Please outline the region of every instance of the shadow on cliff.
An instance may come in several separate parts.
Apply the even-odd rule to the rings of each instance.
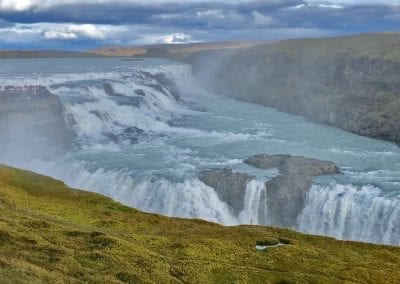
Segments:
[[[0,96],[0,130],[1,134],[0,147],[0,162],[15,165],[26,163],[31,160],[47,160],[52,159],[69,149],[73,134],[69,131],[63,115],[63,107],[58,97],[46,90],[42,90],[40,94],[27,91],[1,91]]]

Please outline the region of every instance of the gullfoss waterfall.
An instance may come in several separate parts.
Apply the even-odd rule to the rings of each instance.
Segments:
[[[400,172],[400,151],[396,145],[355,135],[330,127],[308,122],[301,118],[256,105],[236,101],[206,92],[192,79],[190,67],[184,64],[162,60],[90,59],[57,60],[56,69],[53,59],[33,59],[24,64],[35,64],[35,73],[29,72],[18,60],[8,60],[0,72],[2,85],[25,84],[39,84],[45,86],[63,102],[64,117],[75,136],[71,150],[50,161],[28,161],[24,159],[5,159],[0,156],[1,162],[37,171],[61,179],[71,186],[100,193],[140,210],[172,216],[203,219],[227,225],[246,224],[269,225],[267,202],[268,192],[264,182],[279,174],[256,169],[244,164],[243,160],[251,155],[263,153],[274,154],[290,154],[334,161],[344,174],[317,178],[306,197],[304,207],[296,222],[294,229],[310,233],[326,235],[344,239],[400,245]],[[254,176],[248,183],[242,195],[243,207],[238,214],[211,188],[198,179],[199,172],[208,169],[227,167]]]

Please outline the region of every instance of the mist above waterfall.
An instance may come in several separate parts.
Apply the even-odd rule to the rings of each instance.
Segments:
[[[64,120],[63,107],[57,96],[50,93],[44,87],[40,90],[27,89],[26,85],[24,90],[0,90],[0,128],[1,134],[0,145],[1,161],[14,165],[24,165],[27,161],[36,159],[51,160],[68,151],[74,135],[68,128]]]

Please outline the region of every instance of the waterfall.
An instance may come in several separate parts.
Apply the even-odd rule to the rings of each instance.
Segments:
[[[138,209],[147,212],[157,213],[173,217],[192,218],[198,218],[226,225],[237,225],[238,221],[232,214],[227,204],[221,201],[213,189],[207,186],[196,178],[190,178],[180,182],[173,182],[163,178],[150,177],[134,178],[126,173],[115,171],[106,171],[103,169],[98,169],[92,172],[87,169],[90,166],[82,162],[76,162],[72,164],[57,165],[57,168],[47,169],[44,171],[52,171],[52,175],[63,180],[72,187],[85,189],[105,195],[124,204]]]
[[[337,185],[326,186],[314,185],[307,195],[305,208],[298,219],[298,229],[303,232],[322,235],[326,235],[345,240],[357,240],[369,242],[382,243],[400,245],[400,202],[399,198],[389,198],[382,196],[381,190],[375,187],[369,185],[365,186],[343,185],[335,184]]]
[[[238,219],[241,224],[263,224],[267,218],[266,201],[267,196],[266,191],[265,180],[252,180],[247,183],[245,193],[244,202],[244,206],[243,210],[239,214]]]
[[[105,67],[96,67],[103,59],[95,59],[93,67],[85,69],[80,60],[59,72],[54,72],[52,63],[45,68],[48,72],[31,74],[18,69],[17,73],[1,78],[0,84],[7,85],[44,85],[62,101],[65,119],[76,134],[73,149],[55,161],[29,161],[25,159],[15,166],[29,169],[61,179],[71,186],[100,193],[140,210],[178,217],[203,219],[225,225],[249,224],[260,225],[271,225],[268,204],[272,204],[264,182],[271,176],[265,172],[247,168],[242,162],[245,158],[258,153],[287,153],[331,160],[344,167],[341,181],[329,181],[324,185],[313,185],[305,196],[305,206],[297,218],[295,229],[303,232],[330,236],[341,239],[400,245],[400,203],[398,192],[400,187],[399,162],[400,152],[397,147],[310,123],[296,117],[281,113],[259,106],[237,102],[207,93],[191,81],[191,68],[185,64],[171,63],[133,63],[116,59],[104,59]],[[236,166],[255,178],[248,182],[243,192],[234,193],[235,198],[242,198],[243,209],[237,215],[215,190],[197,179],[198,173],[205,169]],[[313,135],[318,131],[325,134],[320,136]],[[0,161],[5,162],[5,154]]]

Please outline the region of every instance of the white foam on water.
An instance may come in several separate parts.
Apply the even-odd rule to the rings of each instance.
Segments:
[[[265,180],[252,180],[247,183],[244,200],[244,208],[239,214],[238,218],[239,218],[240,223],[245,224],[253,224],[257,225],[262,223],[261,218],[265,219],[268,216],[259,216],[260,212],[260,206],[264,206],[266,210],[266,202],[265,198],[267,193],[266,190]],[[267,212],[265,210],[262,212]],[[264,197],[264,199],[261,198]]]
[[[173,182],[163,178],[146,177],[136,180],[127,173],[98,169],[92,172],[87,169],[87,163],[80,162],[76,162],[71,165],[58,166],[56,170],[52,169],[52,175],[64,180],[71,187],[81,188],[103,194],[123,203],[143,211],[163,214],[168,216],[188,218],[198,218],[227,225],[234,225],[239,224],[237,220],[232,214],[227,204],[221,201],[213,189],[207,186],[195,178],[187,179],[181,182]]]
[[[306,203],[304,210],[298,219],[298,230],[313,234],[326,235],[345,240],[357,240],[370,242],[400,245],[400,199],[395,197],[390,199],[381,195],[381,190],[373,186],[367,185],[368,186],[343,185],[335,184],[337,185],[326,186],[314,185],[307,194]]]
[[[197,141],[203,141],[207,144],[224,145],[234,142],[267,141],[272,147],[264,144],[256,151],[279,152],[300,148],[307,140],[294,140],[286,135],[280,136],[271,130],[275,124],[283,125],[278,114],[268,120],[243,116],[228,111],[228,116],[215,112],[214,117],[232,123],[246,121],[245,127],[255,127],[251,134],[236,128],[221,127],[218,131],[175,126],[170,121],[194,113],[174,95],[173,86],[160,85],[155,76],[161,76],[170,80],[178,86],[181,98],[189,98],[198,91],[192,79],[190,66],[183,64],[167,64],[157,66],[147,66],[117,67],[110,71],[77,73],[33,74],[29,76],[15,76],[0,78],[0,85],[27,85],[38,84],[46,86],[63,100],[66,119],[71,117],[75,123],[72,127],[78,135],[79,150],[60,158],[59,162],[27,162],[14,165],[37,171],[64,180],[68,185],[100,193],[140,210],[178,217],[199,218],[226,225],[247,224],[268,224],[267,192],[263,178],[250,181],[246,187],[243,201],[244,209],[236,217],[225,202],[221,201],[214,189],[207,186],[192,175],[182,178],[187,171],[193,174],[198,167],[236,165],[243,161],[239,156],[205,155],[196,145],[190,149],[169,149],[161,138],[154,142],[155,151],[167,165],[176,164],[174,169],[163,169],[162,173],[158,167],[137,167],[147,170],[139,175],[134,163],[154,161],[144,161],[151,150],[151,145],[143,146],[144,157],[141,161],[137,156],[140,151],[133,152],[129,167],[117,162],[107,168],[86,161],[86,157],[102,160],[112,152],[118,152],[131,142],[125,140],[127,127],[143,130],[145,135],[163,135],[179,139],[193,138]],[[330,236],[342,239],[400,245],[400,201],[398,195],[389,196],[373,185],[358,186],[354,185],[333,184],[329,185],[314,185],[307,194],[305,207],[297,220],[297,229],[303,232]],[[400,153],[388,146],[372,150],[368,147],[350,147],[346,144],[333,147],[318,141],[324,147],[321,152],[344,157],[350,161],[357,157],[382,161],[376,168],[382,165],[393,165],[389,170],[354,171],[350,166],[345,172],[346,178],[361,184],[376,181],[398,188],[400,179],[396,165]],[[109,96],[103,86],[107,82],[121,97]],[[164,176],[165,172],[175,170],[178,180]],[[136,91],[144,91],[144,96],[138,95]],[[127,100],[129,103],[120,103],[120,99]],[[122,140],[113,141],[110,136]],[[142,149],[139,143],[136,149]],[[247,111],[245,103],[242,108]],[[226,100],[222,103],[232,103]],[[275,116],[280,119],[274,121]]]

